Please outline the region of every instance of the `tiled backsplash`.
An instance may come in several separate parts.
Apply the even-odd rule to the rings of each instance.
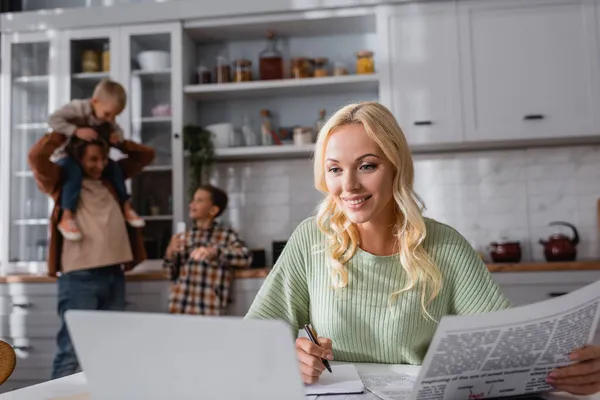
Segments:
[[[522,242],[523,260],[543,260],[542,246],[538,244],[539,238],[547,238],[554,230],[547,224],[552,221],[566,221],[576,225],[582,240],[578,247],[578,259],[599,258],[600,250],[596,211],[597,200],[600,196],[600,147],[591,146],[510,151],[459,153],[437,156],[415,156],[416,179],[415,188],[427,206],[426,215],[455,227],[479,250],[487,254],[486,244],[504,237]],[[252,248],[264,248],[270,253],[271,241],[286,239],[301,220],[312,214],[321,195],[313,186],[312,163],[307,159],[220,164],[216,165],[213,183],[227,190],[230,196],[230,206],[226,217]]]

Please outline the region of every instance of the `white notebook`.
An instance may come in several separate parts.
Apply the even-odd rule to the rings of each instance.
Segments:
[[[308,395],[346,394],[363,393],[365,388],[356,368],[353,364],[344,364],[342,365],[331,365],[332,373],[326,370],[321,375],[318,382],[313,384],[305,385],[305,394]]]

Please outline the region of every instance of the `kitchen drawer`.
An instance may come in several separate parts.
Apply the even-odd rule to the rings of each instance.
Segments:
[[[154,293],[159,294],[169,290],[169,281],[146,281],[142,282],[128,282],[126,286],[126,295],[135,294],[145,294]]]
[[[500,285],[501,290],[508,298],[514,306],[519,306],[538,302],[550,299],[573,291],[585,286],[585,284],[562,284],[558,283],[556,284],[524,285]]]
[[[233,287],[234,293],[238,291],[253,291],[257,293],[261,287],[265,280],[264,278],[252,278],[250,279],[238,279],[233,281]]]
[[[57,297],[54,295],[30,295],[19,294],[11,296],[0,296],[0,315],[7,315],[15,313],[23,314],[54,313],[56,312],[57,302]]]
[[[168,312],[168,296],[166,292],[162,293],[136,294],[128,294],[126,300],[127,303],[126,308],[127,311],[147,312]]]
[[[15,349],[18,360],[33,360],[37,358],[43,358],[44,356],[53,355],[56,348],[55,336],[58,331],[57,331],[50,337],[43,338],[29,337],[3,337],[2,340],[12,345]]]
[[[39,381],[45,381],[50,380],[52,373],[52,363],[51,363],[44,367],[32,368],[21,368],[17,367],[9,379],[16,381],[28,381],[32,380]]]
[[[21,338],[53,338],[60,327],[60,321],[58,317],[55,313],[25,314],[19,314],[15,313],[10,315],[0,315],[0,337]]]
[[[42,380],[44,381],[28,380],[26,381],[16,380],[11,377],[7,382],[0,386],[0,393],[6,393],[15,390],[34,385],[41,383],[49,379]]]
[[[0,296],[30,295],[53,296],[57,296],[57,284],[53,282],[51,283],[8,283],[0,284]]]

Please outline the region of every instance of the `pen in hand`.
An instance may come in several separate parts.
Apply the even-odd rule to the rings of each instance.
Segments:
[[[304,329],[307,334],[308,337],[314,344],[319,345],[318,341],[317,340],[317,334],[309,324],[305,325],[304,324]],[[332,370],[330,366],[328,361],[322,358],[321,359],[327,370],[332,374]]]

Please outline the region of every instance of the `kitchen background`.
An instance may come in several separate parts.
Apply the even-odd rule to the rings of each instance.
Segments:
[[[597,218],[597,202],[600,197],[600,146],[585,146],[541,149],[474,152],[435,156],[414,156],[416,174],[415,189],[425,202],[427,208],[425,215],[451,225],[464,235],[476,249],[487,254],[486,246],[491,242],[504,238],[521,241],[524,260],[544,261],[543,248],[537,241],[557,231],[572,236],[569,228],[547,226],[551,221],[566,221],[576,226],[581,237],[578,247],[578,259],[594,259],[600,252]],[[242,163],[218,164],[213,179],[214,184],[227,189],[231,200],[230,207],[225,217],[239,231],[250,247],[270,249],[272,240],[286,240],[300,221],[311,215],[322,196],[313,186],[311,160],[288,160]]]

